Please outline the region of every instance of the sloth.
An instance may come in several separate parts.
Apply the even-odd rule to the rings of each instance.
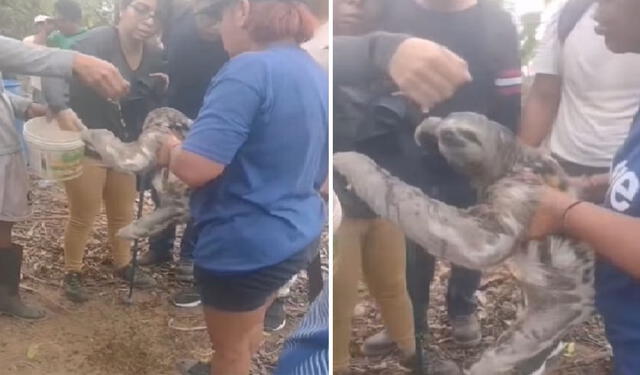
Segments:
[[[559,341],[569,328],[589,318],[594,311],[594,254],[586,244],[558,235],[549,236],[540,241],[528,240],[526,236],[528,224],[535,211],[542,185],[547,185],[577,195],[559,164],[549,156],[518,143],[513,133],[501,125],[475,113],[454,113],[443,119],[429,117],[415,131],[416,142],[423,148],[440,152],[452,168],[467,176],[478,193],[478,204],[466,209],[456,208],[433,199],[388,173],[367,156],[353,152],[334,154],[334,169],[346,178],[349,190],[362,200],[379,216],[392,221],[411,239],[432,255],[465,267],[484,271],[505,263],[516,278],[524,296],[524,303],[516,321],[496,340],[466,372],[472,375],[522,374],[543,374],[548,357],[558,348]]]
[[[163,107],[152,110],[145,119],[141,134],[135,142],[125,143],[116,137],[111,131],[104,129],[89,129],[85,127],[81,130],[81,137],[88,149],[90,154],[97,154],[105,165],[120,171],[139,174],[151,173],[152,184],[158,195],[160,203],[158,208],[152,213],[142,217],[117,232],[119,237],[129,239],[139,239],[157,234],[173,223],[185,223],[189,217],[188,198],[190,189],[166,167],[159,167],[156,163],[156,154],[161,146],[164,137],[172,133],[183,141],[193,122],[179,111],[167,107]]]

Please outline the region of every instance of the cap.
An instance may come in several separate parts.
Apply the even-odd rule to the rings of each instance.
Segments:
[[[44,15],[39,15],[34,18],[34,23],[40,23],[45,22],[51,19],[51,17]]]

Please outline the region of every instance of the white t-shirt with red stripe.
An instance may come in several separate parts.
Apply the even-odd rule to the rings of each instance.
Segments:
[[[558,40],[557,25],[557,15],[551,19],[533,63],[533,69],[536,74],[562,75],[562,94],[557,116],[548,140],[548,146],[553,153],[570,162],[592,167],[609,167],[615,153],[626,137],[640,101],[640,55],[624,54],[615,54],[608,50],[604,42],[604,38],[595,33],[594,6],[586,12],[563,44]]]

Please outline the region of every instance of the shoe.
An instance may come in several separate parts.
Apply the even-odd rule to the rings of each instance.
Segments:
[[[181,375],[210,375],[210,363],[201,362],[193,360],[183,360],[178,363],[177,368],[180,374]]]
[[[176,279],[179,281],[188,282],[192,282],[194,278],[193,274],[193,270],[194,264],[192,260],[180,259],[177,264],[175,270]]]
[[[482,337],[480,324],[475,314],[450,318],[450,324],[452,328],[452,335],[455,342],[462,347],[471,347],[480,344]]]
[[[85,302],[89,300],[89,295],[83,287],[80,273],[76,272],[69,272],[65,275],[63,283],[64,293],[67,298],[73,302],[77,303],[81,303]]]
[[[175,306],[184,308],[195,307],[199,306],[201,303],[201,298],[199,293],[197,289],[193,287],[191,287],[178,292],[172,296],[171,301]]]
[[[134,286],[142,289],[149,288],[156,286],[156,282],[155,279],[140,269],[136,269],[134,282]],[[133,272],[133,268],[130,264],[115,271],[114,275],[122,279],[128,283],[131,279]]]
[[[441,359],[431,354],[425,356],[426,360],[423,366],[423,374],[428,375],[463,375],[462,369],[452,361]],[[413,371],[418,367],[416,354],[412,354],[412,355],[400,361],[401,366]]]
[[[19,294],[19,286],[23,253],[22,247],[17,245],[12,245],[10,248],[0,249],[0,313],[2,313],[24,319],[34,320],[43,318],[46,314],[42,310],[25,305],[22,301]]]
[[[362,347],[362,351],[364,355],[370,357],[379,356],[383,356],[389,354],[394,351],[397,347],[396,343],[390,338],[386,329],[381,331],[366,339]]]
[[[285,327],[286,323],[286,314],[284,310],[284,301],[277,297],[267,310],[265,315],[264,328],[265,332],[276,332],[280,330]]]
[[[173,260],[171,255],[163,256],[159,256],[156,251],[149,250],[141,256],[138,260],[138,264],[142,266],[152,266],[161,265],[169,263]]]

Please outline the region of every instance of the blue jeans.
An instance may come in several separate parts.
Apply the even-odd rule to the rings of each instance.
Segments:
[[[604,260],[599,259],[596,268],[596,277],[595,281],[596,291],[596,307],[604,319],[606,335],[613,349],[614,375],[635,375],[640,374],[640,280],[635,279]]]
[[[171,259],[171,251],[173,248],[175,240],[176,229],[176,225],[170,225],[163,231],[149,239],[150,250],[157,259]],[[180,245],[180,259],[192,261],[193,259],[193,252],[195,245],[195,236],[193,226],[193,222],[190,220],[187,224]],[[155,190],[152,187],[151,192],[152,199],[157,207],[159,204],[159,198]]]

